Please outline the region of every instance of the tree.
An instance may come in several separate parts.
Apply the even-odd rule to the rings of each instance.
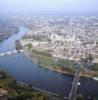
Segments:
[[[94,58],[93,57],[91,54],[88,54],[87,58],[86,56],[87,61],[92,62]]]
[[[76,98],[76,100],[84,100],[83,95],[79,94],[78,94]]]
[[[31,89],[32,89],[32,84],[30,84],[32,83],[28,84],[28,88]]]
[[[30,43],[28,43],[27,47],[28,45],[28,49],[31,49],[32,48],[32,44]]]

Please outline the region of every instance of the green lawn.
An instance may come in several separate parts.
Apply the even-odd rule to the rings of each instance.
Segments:
[[[69,72],[72,73],[74,72],[74,67],[75,69],[74,64],[74,62],[72,61],[67,60],[63,59],[57,59],[52,57],[52,55],[47,52],[35,50],[33,48],[32,53],[37,57],[38,61],[38,65],[39,64],[44,67],[47,68],[51,68],[56,69],[61,71],[65,71],[64,70]]]

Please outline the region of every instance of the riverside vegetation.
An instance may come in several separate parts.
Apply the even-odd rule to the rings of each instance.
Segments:
[[[40,66],[41,67],[52,70],[53,71],[55,71],[67,74],[73,75],[75,72],[76,68],[75,65],[76,67],[76,62],[72,60],[58,58],[54,58],[50,53],[46,51],[42,51],[37,49],[32,48],[32,44],[28,43],[30,44],[26,45],[26,48],[29,53],[28,53],[30,58],[31,58],[33,62],[35,59],[32,59],[35,57],[37,61],[37,62]],[[93,76],[96,76],[97,78],[98,74],[98,67],[97,69],[98,64],[96,63],[94,63],[92,67],[91,66],[92,70]],[[86,69],[84,67],[81,71],[81,76],[90,77],[90,75]],[[91,60],[91,57],[90,58]]]
[[[3,71],[0,71],[0,88],[2,88],[8,92],[7,97],[8,95],[8,100],[50,100],[48,94],[43,92],[38,91],[33,89],[31,84],[26,85],[19,83],[12,77],[10,75]]]
[[[65,98],[64,99],[64,95],[61,95],[55,96],[51,94],[37,90],[32,88],[32,84],[26,84],[19,82],[18,82],[10,75],[6,72],[1,70],[0,71],[0,90],[1,88],[7,91],[6,97],[7,95],[8,99],[9,100],[69,100]],[[76,100],[97,100],[97,98],[87,99],[87,97],[86,97],[81,94],[77,94],[77,96]]]
[[[0,90],[1,88],[7,91],[6,95],[8,98],[8,100],[68,100],[63,98],[65,97],[62,95],[55,96],[51,94],[37,90],[32,88],[32,84],[26,84],[19,82],[18,82],[10,75],[6,72],[1,70],[0,71]],[[77,95],[77,100],[88,100],[84,98],[86,97],[84,97],[80,94]]]

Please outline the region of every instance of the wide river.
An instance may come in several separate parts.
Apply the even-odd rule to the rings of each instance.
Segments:
[[[31,62],[28,57],[24,56],[26,55],[22,53],[19,54],[7,56],[4,56],[0,57],[0,69],[4,70],[8,72],[18,81],[20,81],[26,83],[32,83],[33,87],[35,87],[51,92],[62,95],[68,96],[69,93],[71,89],[72,83],[74,77],[69,75],[65,75],[60,73],[49,71],[51,70],[46,70]],[[79,86],[78,91],[78,92],[83,94],[87,96],[98,96],[98,81],[96,81],[90,78],[85,78],[81,77],[80,80],[81,85]],[[7,39],[0,43],[0,52],[4,52],[8,51],[15,50],[15,42],[16,40],[20,40],[29,30],[28,28],[24,27],[20,27],[20,31],[18,33],[11,36]]]

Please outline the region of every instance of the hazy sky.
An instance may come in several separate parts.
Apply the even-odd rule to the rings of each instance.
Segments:
[[[72,13],[70,12],[92,12],[90,13],[94,12],[98,12],[98,0],[0,0],[0,13],[17,13],[15,14],[20,13],[48,13],[52,12],[50,13],[60,12],[64,12],[64,13],[68,12]]]

